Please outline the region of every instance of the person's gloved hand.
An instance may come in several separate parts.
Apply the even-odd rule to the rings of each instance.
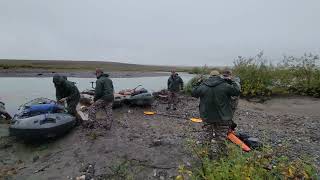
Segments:
[[[233,80],[232,79],[231,77],[224,77],[224,79],[227,83],[231,84]]]
[[[199,79],[198,79],[196,84],[199,85],[203,82],[204,78],[203,80],[203,77],[199,77]]]
[[[231,126],[230,124],[230,128],[233,132],[237,126],[237,124],[236,123],[232,121]]]
[[[68,98],[63,98],[59,100],[59,103],[65,103],[67,99]]]

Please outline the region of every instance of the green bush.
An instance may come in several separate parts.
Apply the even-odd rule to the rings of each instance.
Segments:
[[[252,58],[245,58],[240,56],[234,63],[234,74],[241,78],[242,90],[242,96],[247,97],[264,96],[268,96],[276,94],[292,94],[305,95],[317,97],[320,97],[320,77],[319,60],[319,56],[311,54],[304,54],[302,57],[298,58],[291,56],[287,57],[285,56],[282,63],[276,66],[271,64],[267,64],[267,60],[263,59],[263,52]]]
[[[220,71],[216,68],[211,68],[206,65],[205,65],[201,67],[195,67],[191,69],[190,73],[193,74],[204,75],[211,74],[209,73],[213,70],[217,70]]]
[[[204,75],[199,75],[195,77],[194,77],[189,81],[185,84],[184,89],[184,93],[190,95],[191,95],[191,94],[193,87],[195,87],[199,80],[202,79],[203,79],[203,80],[208,78],[208,76]]]
[[[191,69],[190,73],[193,74],[200,74],[201,70],[201,68],[199,67],[195,67]]]
[[[283,62],[282,66],[288,70],[289,70],[290,74],[289,78],[286,82],[290,85],[289,86],[288,88],[290,92],[301,95],[307,95],[311,96],[320,97],[320,78],[319,61],[319,57],[318,55],[308,54],[304,54],[302,57],[298,58],[292,56],[286,57],[285,56]]]
[[[204,179],[208,180],[231,179],[280,179],[316,179],[317,175],[315,166],[309,162],[301,159],[289,160],[286,156],[280,155],[284,148],[275,150],[270,147],[265,147],[260,151],[252,151],[248,153],[243,152],[238,146],[228,143],[227,145],[228,155],[215,160],[210,160],[206,154],[207,150],[202,147],[193,146],[194,153],[199,159],[202,165],[191,169],[187,169],[183,166],[180,166],[179,171],[180,175],[176,178],[177,180],[186,179]]]
[[[263,54],[261,53],[256,56],[257,57],[251,58],[244,58],[240,56],[238,58],[234,63],[234,66],[233,73],[240,77],[241,80],[242,96],[248,97],[259,96],[270,96],[271,94],[271,88],[273,80],[272,74],[274,70],[272,66],[268,66],[263,58],[262,59]]]
[[[10,67],[10,66],[5,64],[1,64],[0,67],[2,67],[2,69],[9,69]]]

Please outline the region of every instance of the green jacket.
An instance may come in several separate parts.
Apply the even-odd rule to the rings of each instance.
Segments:
[[[213,76],[194,88],[192,92],[192,96],[195,97],[200,98],[200,105],[199,107],[200,115],[204,122],[209,123],[216,123],[227,124],[231,123],[233,116],[233,112],[231,106],[231,96],[239,96],[240,92],[239,86],[233,81],[228,82],[219,76]]]
[[[97,78],[95,90],[95,94],[94,101],[101,99],[107,102],[113,102],[114,98],[114,89],[112,80],[110,79],[108,74],[103,74]]]
[[[78,101],[80,98],[80,94],[78,89],[73,82],[68,81],[64,76],[55,75],[53,78],[53,80],[56,90],[56,99],[59,100],[63,98],[66,98],[67,102],[76,101]]]
[[[171,75],[168,80],[167,87],[168,85],[168,90],[172,92],[178,92],[183,89],[183,81],[181,77],[177,74],[174,76]]]

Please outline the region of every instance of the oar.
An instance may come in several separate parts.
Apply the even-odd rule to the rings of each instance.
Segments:
[[[151,111],[145,111],[144,114],[147,115],[160,115],[164,116],[177,118],[182,119],[187,119],[189,118],[179,116],[177,115],[172,115],[163,113],[159,113]],[[193,122],[199,123],[203,121],[199,118],[191,118],[189,119]]]

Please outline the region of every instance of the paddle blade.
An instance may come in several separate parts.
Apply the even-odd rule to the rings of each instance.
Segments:
[[[152,115],[156,114],[156,112],[146,111],[143,113],[146,115]]]
[[[198,118],[190,118],[191,121],[197,123],[203,122],[202,121],[202,119]]]
[[[227,136],[227,138],[235,144],[239,145],[244,151],[249,152],[251,149],[242,141],[232,132],[229,132]]]

